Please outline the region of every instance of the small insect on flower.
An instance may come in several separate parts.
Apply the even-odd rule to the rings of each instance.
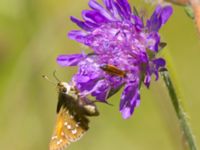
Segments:
[[[119,76],[123,78],[126,77],[126,71],[121,70],[118,68],[112,65],[108,64],[104,64],[100,66],[101,69],[107,73],[113,75]]]
[[[58,92],[57,116],[56,122],[54,130],[49,146],[49,150],[62,150],[67,147],[72,142],[79,140],[82,136],[89,128],[88,123],[89,125],[89,120],[86,116],[98,116],[99,114],[96,105],[85,97],[81,97],[75,86],[69,84],[65,82],[60,82],[60,80],[57,84]],[[46,75],[45,78],[47,78]]]

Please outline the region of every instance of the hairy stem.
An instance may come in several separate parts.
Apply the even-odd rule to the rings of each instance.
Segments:
[[[189,4],[189,0],[163,0],[165,1],[173,3],[179,5],[185,5]]]
[[[161,75],[162,75],[166,86],[168,90],[169,94],[170,97],[174,108],[177,116],[179,120],[180,126],[183,133],[183,137],[187,143],[190,150],[197,150],[197,146],[196,145],[195,140],[190,127],[185,113],[182,107],[175,90],[174,86],[172,82],[169,74],[167,70],[166,69],[162,69],[164,70],[161,70]]]

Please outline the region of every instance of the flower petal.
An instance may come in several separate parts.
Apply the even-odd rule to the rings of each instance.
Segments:
[[[127,119],[133,114],[135,107],[139,106],[140,100],[139,86],[137,82],[134,82],[130,83],[126,84],[126,85],[123,92],[121,97],[120,108],[120,112],[122,113],[122,117],[125,119]]]
[[[166,63],[164,59],[162,58],[158,58],[154,60],[153,59],[154,64],[155,64],[157,69],[161,67],[164,67]]]
[[[112,10],[112,6],[111,1],[113,0],[103,0],[103,1],[105,5],[108,10]]]
[[[81,95],[88,96],[86,95],[91,94],[91,91],[92,93],[94,87],[98,81],[99,79],[100,78],[91,79],[90,76],[77,74],[73,76],[73,82],[76,83],[76,86],[79,91],[80,91]]]
[[[86,35],[87,34],[80,30],[73,30],[68,33],[68,37],[73,40],[75,40],[79,42],[84,43],[85,41]]]
[[[147,20],[147,26],[149,29],[149,31],[155,31],[157,32],[161,27],[161,26],[165,24],[173,12],[173,10],[171,6],[170,5],[166,6],[162,7],[164,6],[158,5],[155,10],[153,14],[150,19],[151,20]]]
[[[159,34],[156,32],[151,32],[147,38],[147,47],[151,50],[158,52],[159,48],[160,38]]]
[[[86,20],[90,20],[94,22],[95,23],[99,24],[100,23],[104,23],[108,21],[107,18],[106,18],[97,11],[85,10],[86,11],[82,11],[82,15],[85,21]]]
[[[113,21],[114,21],[114,17],[113,19],[112,16],[107,12],[109,11],[107,11],[98,3],[94,0],[90,0],[89,2],[89,6],[93,9],[101,13],[101,15],[108,19],[108,20]]]
[[[78,26],[84,30],[89,31],[91,30],[91,27],[86,24],[85,22],[78,19],[72,16],[70,18],[72,22],[73,22],[78,25]]]
[[[85,56],[82,54],[72,54],[70,55],[59,55],[57,58],[57,63],[62,66],[77,66],[77,65]]]
[[[149,65],[146,69],[146,75],[145,73],[144,83],[147,88],[149,88],[151,80],[151,73]]]
[[[134,15],[130,16],[133,18],[134,22],[135,25],[138,30],[142,30],[142,29],[144,26],[143,22],[139,16]]]
[[[155,31],[156,32],[161,28],[162,22],[161,18],[156,15],[158,15],[156,10],[151,17],[150,20],[147,20],[147,25],[149,32]]]
[[[156,77],[156,80],[158,80],[159,76],[159,70],[161,67],[165,67],[166,62],[165,61],[163,58],[156,58],[158,59],[154,59],[153,62],[155,66],[154,73]]]
[[[113,7],[115,10],[115,14],[116,18],[123,20],[126,19],[126,14],[125,13],[121,8],[119,4],[113,1]]]
[[[128,19],[130,19],[131,15],[131,8],[127,0],[117,0],[117,1],[119,4],[123,9],[126,15],[124,16]]]
[[[166,23],[171,15],[172,15],[173,11],[172,7],[169,5],[168,6],[164,6],[160,15],[162,21],[162,25]]]
[[[96,88],[96,90],[95,88],[93,93],[92,91],[92,96],[96,97],[96,101],[97,100],[104,102],[107,100],[109,91],[110,91],[110,87],[107,81],[105,80],[101,80],[97,83],[98,85]]]

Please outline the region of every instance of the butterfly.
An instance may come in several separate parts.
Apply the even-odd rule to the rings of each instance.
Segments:
[[[107,73],[112,74],[110,75],[115,75],[123,78],[126,77],[126,72],[122,70],[121,70],[118,68],[112,65],[108,64],[104,64],[100,66],[101,69]]]
[[[49,146],[49,150],[62,150],[68,147],[71,142],[74,142],[80,139],[89,128],[88,123],[89,125],[89,119],[86,117],[91,116],[96,116],[100,115],[95,104],[91,101],[85,97],[81,97],[76,87],[71,85],[66,82],[58,82],[57,86],[58,90],[58,96],[57,111],[56,109],[57,115],[56,122],[53,134],[51,138]]]

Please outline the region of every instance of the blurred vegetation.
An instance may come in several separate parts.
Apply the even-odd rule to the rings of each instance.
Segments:
[[[47,149],[49,140],[52,134],[56,115],[55,111],[57,100],[57,94],[54,86],[50,84],[40,76],[44,73],[53,79],[52,74],[55,68],[60,79],[65,81],[69,81],[74,72],[75,74],[76,68],[62,68],[57,65],[55,60],[58,54],[65,53],[78,53],[82,48],[79,44],[66,38],[66,34],[69,30],[77,28],[74,24],[69,21],[69,16],[72,15],[79,17],[82,9],[88,8],[87,4],[87,0],[78,0],[74,1],[64,0],[57,1],[37,0],[0,0],[0,67],[1,71],[0,80],[0,149],[15,150],[42,150]],[[165,150],[182,150],[180,134],[178,128],[178,123],[162,80],[161,79],[157,82],[152,82],[150,89],[142,88],[141,93],[142,100],[140,107],[136,109],[135,113],[131,119],[127,120],[123,120],[118,110],[119,100],[120,93],[109,100],[115,106],[109,106],[104,104],[98,103],[101,114],[99,117],[91,119],[90,129],[86,135],[79,141],[71,145],[69,149],[74,150],[86,149],[89,150],[108,150],[112,149],[119,150],[156,150],[160,149]],[[174,14],[163,28],[161,32],[163,40],[169,44],[161,55],[165,57],[170,55],[172,59],[171,64],[176,74],[176,81],[181,93],[181,99],[188,113],[193,131],[196,136],[197,144],[200,145],[200,122],[199,118],[200,94],[199,90],[200,80],[199,81],[200,72],[199,68],[200,64],[200,39],[192,20],[185,14],[183,8],[179,7],[174,7]],[[151,11],[154,6],[148,5],[135,0],[130,2],[140,8],[146,8]]]

